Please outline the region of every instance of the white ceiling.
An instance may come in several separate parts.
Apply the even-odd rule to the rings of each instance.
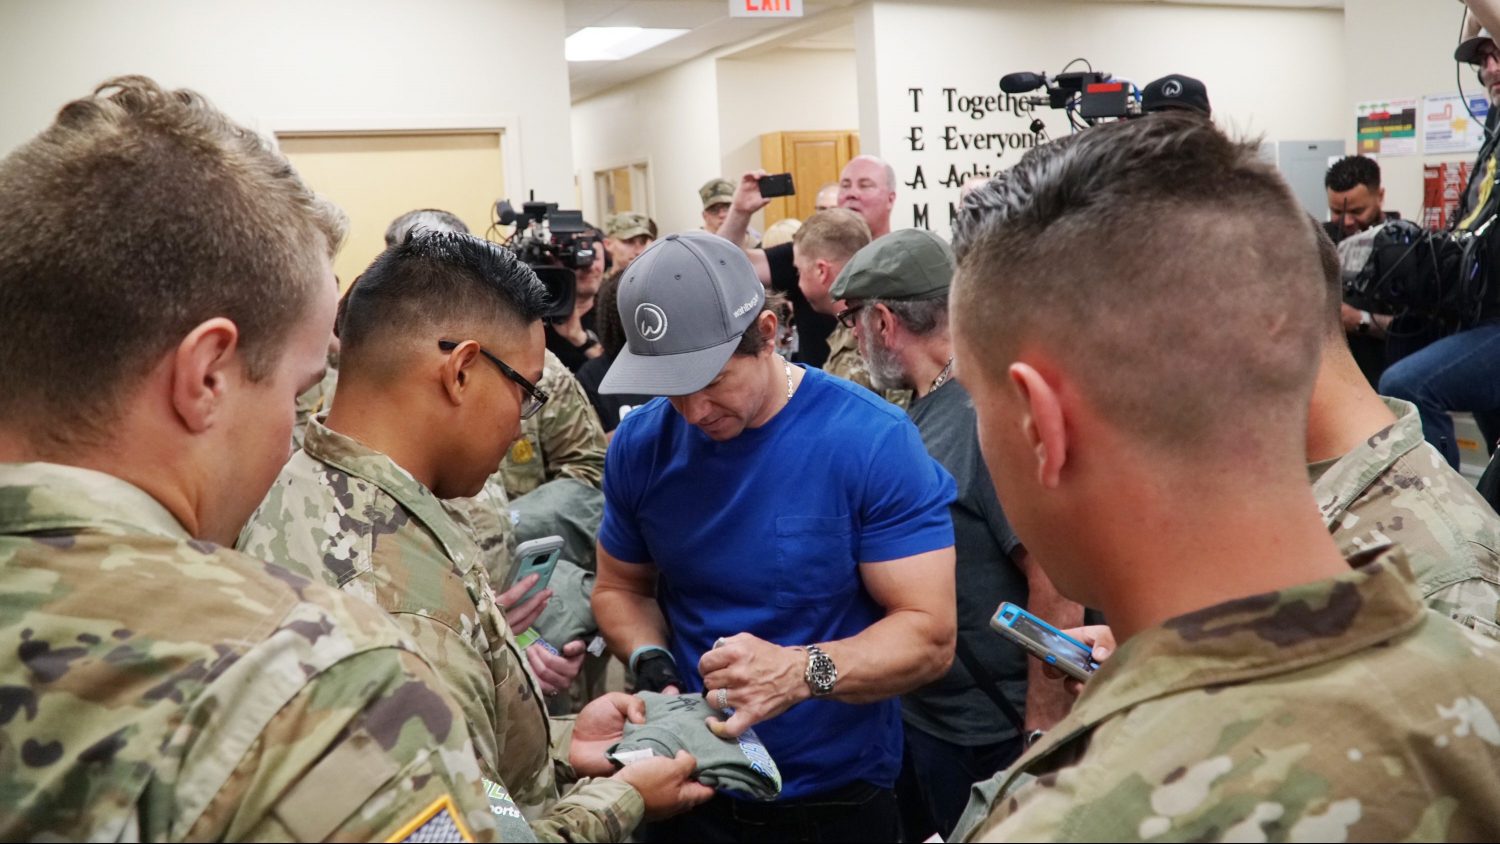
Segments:
[[[677,39],[622,61],[569,63],[571,99],[576,102],[637,78],[657,72],[705,54],[743,45],[748,49],[769,46],[809,49],[854,49],[851,7],[863,0],[804,0],[804,19],[749,20],[729,17],[727,0],[564,0],[566,29],[569,35],[587,26],[626,26],[682,28],[691,30]],[[1346,0],[1146,0],[1170,3],[1343,9]],[[1143,0],[1090,0],[1094,2],[1139,2]],[[923,2],[942,2],[946,0],[919,0]]]
[[[827,30],[842,29],[847,33],[823,44],[822,49],[853,49],[853,35],[847,12],[841,11],[858,0],[804,0],[804,19],[757,20],[729,18],[727,0],[565,0],[565,22],[568,35],[588,26],[634,26],[690,29],[688,33],[662,45],[622,61],[569,63],[571,98],[576,102],[636,78],[653,73],[710,52],[785,34],[791,43],[824,37]]]

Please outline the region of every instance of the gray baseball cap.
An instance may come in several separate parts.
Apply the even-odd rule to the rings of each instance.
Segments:
[[[675,396],[696,392],[712,381],[729,361],[743,334],[764,309],[765,291],[746,255],[734,243],[707,232],[684,232],[658,240],[630,264],[618,286],[618,307],[628,340],[600,385],[600,393]]]

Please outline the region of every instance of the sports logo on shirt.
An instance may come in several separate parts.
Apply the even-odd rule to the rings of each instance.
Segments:
[[[667,317],[662,309],[652,303],[643,303],[635,310],[635,320],[638,331],[643,340],[655,342],[665,335],[668,325]]]

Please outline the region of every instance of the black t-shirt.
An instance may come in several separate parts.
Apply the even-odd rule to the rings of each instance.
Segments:
[[[765,250],[773,290],[785,294],[792,305],[794,322],[798,341],[798,350],[792,357],[793,361],[821,369],[829,356],[828,338],[837,323],[836,318],[816,312],[800,290],[798,273],[793,258],[793,244],[786,243]]]
[[[651,400],[651,396],[627,394],[601,394],[598,390],[614,359],[602,355],[586,362],[576,373],[576,378],[587,394],[597,413],[606,433],[614,430],[625,414]]]
[[[955,534],[958,634],[1017,711],[1024,711],[1027,670],[1025,651],[991,630],[989,623],[1000,603],[1007,601],[1025,607],[1029,594],[1027,579],[1012,557],[1022,546],[1006,519],[979,449],[975,412],[971,398],[962,385],[952,379],[912,404],[908,412],[930,455],[952,474],[957,484],[958,496],[950,508]],[[956,659],[945,676],[903,697],[903,718],[912,726],[951,743],[969,746],[1005,741],[1016,732],[999,708],[975,683],[966,667]]]

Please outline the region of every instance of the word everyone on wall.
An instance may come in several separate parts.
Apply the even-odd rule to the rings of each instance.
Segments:
[[[949,225],[956,219],[961,186],[972,177],[989,178],[1011,164],[1027,150],[1038,146],[1038,136],[1032,129],[1037,107],[1031,97],[1000,93],[966,93],[955,87],[907,87],[912,119],[908,132],[901,137],[908,158],[916,161],[905,174],[897,174],[912,197],[912,226],[932,230],[931,208],[934,202],[946,203]]]

